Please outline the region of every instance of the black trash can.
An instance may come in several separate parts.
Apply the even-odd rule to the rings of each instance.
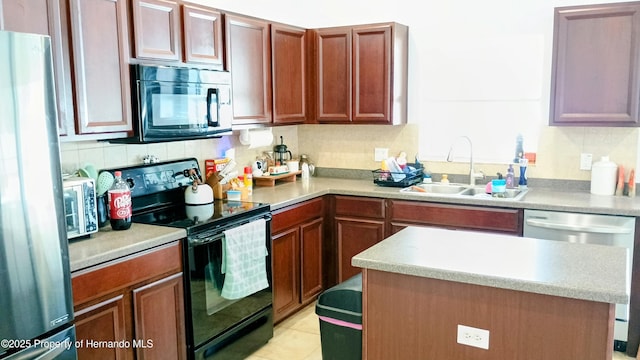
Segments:
[[[319,295],[316,305],[316,313],[319,317],[321,340],[322,356],[323,360],[362,360],[362,275],[359,274],[325,291]]]

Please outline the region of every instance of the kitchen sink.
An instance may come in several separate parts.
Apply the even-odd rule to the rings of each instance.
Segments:
[[[430,184],[419,184],[409,187],[401,189],[401,192],[409,193],[418,195],[433,196],[455,197],[460,198],[475,198],[500,201],[520,201],[528,191],[528,189],[506,189],[503,197],[494,197],[490,194],[486,194],[484,186],[477,186],[473,187],[469,185],[459,184],[428,183]]]
[[[503,197],[494,197],[490,194],[486,194],[485,187],[475,187],[471,188],[468,188],[457,194],[461,196],[466,196],[483,198],[499,200],[520,200],[528,191],[528,189],[506,189]]]
[[[419,184],[405,189],[408,189],[408,191],[429,194],[429,193],[436,194],[456,194],[461,192],[467,189],[467,187],[461,184],[454,184],[432,183],[427,184]]]

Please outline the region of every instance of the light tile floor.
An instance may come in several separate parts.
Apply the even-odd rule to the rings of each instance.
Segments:
[[[267,344],[246,359],[250,360],[322,360],[319,324],[318,318],[315,312],[315,302],[308,306],[296,314],[280,323],[274,328],[274,336]],[[623,353],[615,352],[612,360],[635,360],[635,358],[628,357]]]
[[[315,301],[291,317],[283,321],[276,326],[274,330],[274,337],[264,346],[247,358],[249,360],[322,360],[319,324],[318,318],[315,312]]]
[[[615,352],[614,351],[613,360],[634,360],[637,358],[633,357],[627,357],[625,353]]]

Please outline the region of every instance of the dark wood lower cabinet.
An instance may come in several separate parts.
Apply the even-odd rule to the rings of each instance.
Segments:
[[[274,234],[272,238],[273,268],[273,283],[274,321],[279,321],[290,313],[297,311],[300,305],[299,269],[300,265],[300,260],[298,254],[298,250],[299,228],[294,228],[287,231]]]
[[[76,331],[79,359],[186,359],[185,320],[181,255],[180,244],[176,242],[113,262],[76,272],[72,274]]]
[[[491,207],[433,203],[416,201],[390,200],[391,204],[390,225],[393,234],[408,226],[436,226],[453,229],[464,229],[505,233],[522,236],[523,209],[513,208],[495,208]]]
[[[133,290],[133,302],[135,338],[140,342],[136,349],[137,359],[182,359],[186,353],[186,341],[184,329],[185,319],[183,296],[183,284],[182,273],[177,273]]]
[[[129,357],[129,350],[125,347],[115,347],[99,346],[100,342],[111,342],[115,343],[126,339],[125,320],[126,307],[125,300],[123,295],[118,295],[99,303],[76,311],[75,320],[77,340],[78,359],[91,359],[100,360],[125,359]]]
[[[324,208],[324,201],[321,197],[274,212],[272,222],[273,295],[274,321],[276,323],[296,312],[306,305],[312,302],[323,289],[323,274]]]
[[[337,248],[338,270],[338,282],[342,282],[359,273],[362,269],[351,266],[351,258],[361,252],[381,241],[386,237],[386,204],[384,199],[350,196],[334,196],[335,224],[335,232]]]
[[[357,274],[362,270],[351,265],[351,261],[352,257],[374,245],[385,238],[384,233],[385,230],[384,221],[367,219],[347,218],[336,218],[336,230],[337,234],[339,266],[338,273],[340,282],[344,281]]]

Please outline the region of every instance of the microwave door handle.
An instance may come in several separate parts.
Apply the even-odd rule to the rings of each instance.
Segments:
[[[218,107],[218,98],[217,89],[209,88],[207,91],[207,121],[209,126],[216,127],[220,126],[219,120]],[[215,117],[215,121],[212,120],[212,115],[216,116]],[[217,101],[213,101],[214,95],[216,100]],[[212,111],[212,107],[215,112],[214,114]]]

